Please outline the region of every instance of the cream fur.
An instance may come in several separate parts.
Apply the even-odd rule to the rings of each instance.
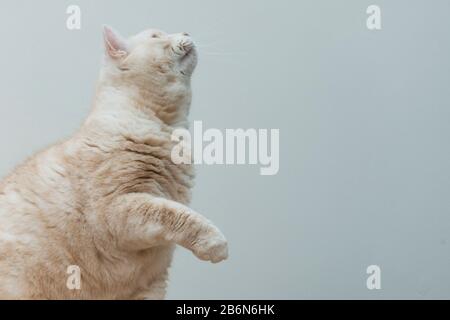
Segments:
[[[175,243],[190,250],[200,259],[218,262],[227,258],[227,243],[221,232],[208,220],[188,207],[194,170],[188,165],[174,165],[170,158],[172,146],[171,133],[175,127],[186,126],[191,97],[190,77],[196,66],[197,54],[191,38],[186,34],[169,35],[157,30],[145,31],[127,40],[123,39],[109,27],[104,28],[106,52],[92,112],[79,130],[71,137],[33,156],[0,183],[0,299],[159,299],[165,296],[167,277]],[[81,290],[69,290],[66,284],[68,278],[67,267],[75,264],[81,268]]]

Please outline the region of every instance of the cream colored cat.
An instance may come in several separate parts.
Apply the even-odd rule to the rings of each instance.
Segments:
[[[156,30],[145,31],[127,40],[123,39],[109,27],[104,27],[106,52],[92,112],[75,136],[35,155],[0,183],[0,299],[127,299],[164,298],[168,271],[176,243],[190,250],[200,259],[218,262],[227,258],[227,243],[221,232],[208,220],[188,207],[193,170],[189,165],[174,165],[170,158],[172,146],[171,133],[174,128],[187,125],[187,116],[191,100],[190,79],[197,62],[197,53],[193,42],[187,33],[170,35]],[[67,285],[68,266],[79,266],[81,273],[81,288],[77,290]]]

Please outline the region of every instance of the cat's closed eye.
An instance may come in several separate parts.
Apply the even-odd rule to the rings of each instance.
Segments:
[[[153,34],[152,33],[151,38],[158,38],[161,37],[157,34]]]

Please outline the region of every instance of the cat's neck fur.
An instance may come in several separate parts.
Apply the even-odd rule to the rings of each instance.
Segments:
[[[162,125],[174,128],[179,127],[183,127],[187,128],[188,124],[187,118],[191,101],[191,92],[189,79],[183,79],[183,83],[176,79],[167,79],[166,83],[160,83],[153,85],[146,79],[140,79],[126,74],[105,64],[101,72],[96,91],[93,109],[88,119],[101,118],[110,115],[118,117],[117,121],[129,121],[130,117],[136,119],[138,118],[153,121]]]

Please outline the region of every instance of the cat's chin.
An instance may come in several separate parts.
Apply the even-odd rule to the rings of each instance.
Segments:
[[[180,60],[181,73],[184,75],[191,75],[194,71],[196,67],[197,63],[197,52],[194,46],[188,50],[187,49],[185,54]]]
[[[182,63],[187,60],[191,59],[195,54],[196,56],[196,51],[195,46],[193,46],[187,49],[186,50],[183,56],[181,57],[180,62]]]

